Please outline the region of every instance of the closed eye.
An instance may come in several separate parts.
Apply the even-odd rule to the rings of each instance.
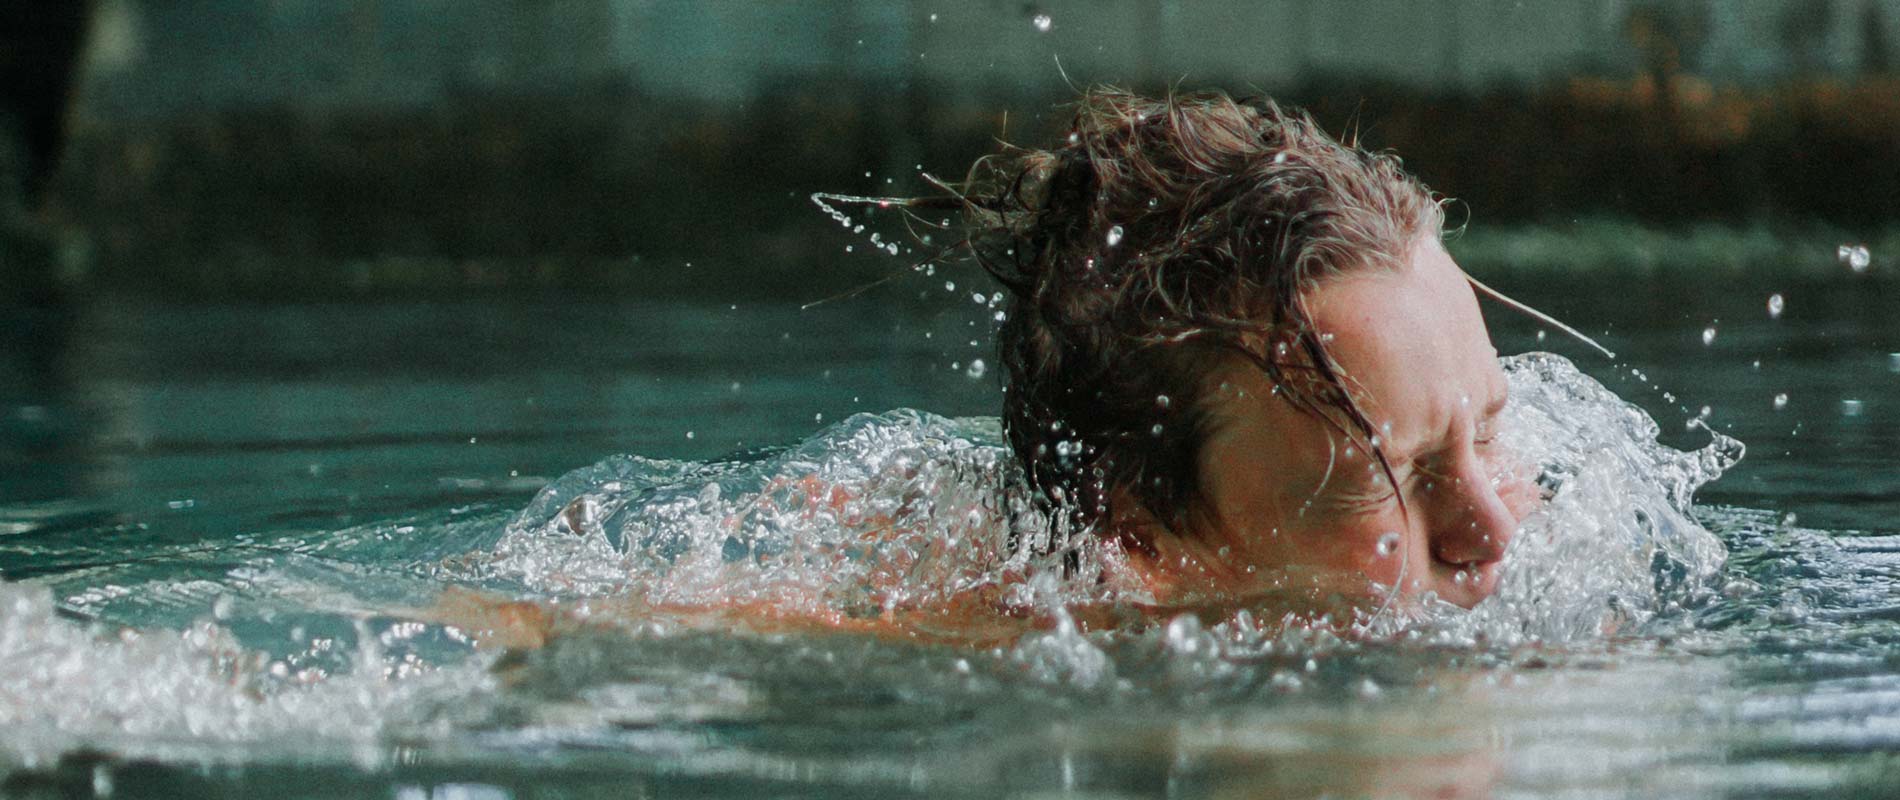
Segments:
[[[1381,471],[1369,474],[1364,484],[1354,488],[1343,488],[1333,493],[1330,499],[1332,505],[1339,510],[1350,513],[1363,513],[1382,509],[1396,501],[1399,496],[1395,487]],[[1408,485],[1419,473],[1402,464],[1395,464],[1393,476],[1401,485]]]
[[[1333,497],[1333,504],[1337,509],[1348,512],[1365,512],[1381,509],[1396,500],[1397,494],[1381,480],[1379,487],[1357,492],[1342,492]]]

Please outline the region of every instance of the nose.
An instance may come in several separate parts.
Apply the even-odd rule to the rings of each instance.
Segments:
[[[1431,527],[1432,553],[1437,560],[1456,567],[1479,568],[1502,560],[1520,521],[1500,495],[1500,488],[1479,469],[1463,469],[1437,497]]]

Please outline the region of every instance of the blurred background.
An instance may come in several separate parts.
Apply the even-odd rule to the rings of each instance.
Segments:
[[[1623,360],[1595,360],[1508,314],[1492,321],[1502,349],[1559,348],[1659,416],[1669,436],[1700,415],[1756,445],[1727,499],[1864,525],[1844,507],[1895,511],[1888,455],[1900,442],[1900,326],[1891,301],[1900,231],[1900,0],[1039,0],[756,2],[745,0],[11,0],[0,23],[0,526],[92,537],[128,526],[189,536],[351,520],[483,498],[516,504],[548,477],[616,451],[699,458],[799,438],[852,412],[913,406],[950,414],[996,413],[992,286],[967,264],[918,275],[868,238],[909,243],[896,220],[860,217],[866,232],[845,231],[808,201],[811,192],[925,193],[920,171],[955,178],[1002,141],[1037,144],[1058,136],[1076,87],[1107,82],[1152,92],[1219,87],[1308,106],[1330,130],[1397,152],[1433,188],[1455,198],[1453,252],[1473,273],[1605,339]],[[1812,481],[1843,470],[1866,476],[1848,492]],[[802,305],[899,274],[854,296],[803,310]]]
[[[11,6],[0,64],[9,187],[9,284],[269,296],[451,291],[532,286],[649,292],[704,287],[708,272],[744,276],[743,287],[774,292],[849,284],[887,265],[841,256],[838,239],[804,199],[811,192],[921,191],[918,170],[954,177],[999,141],[1047,142],[1076,86],[1107,82],[1156,92],[1216,86],[1306,104],[1334,131],[1356,130],[1370,146],[1395,149],[1435,189],[1465,202],[1474,235],[1535,226],[1593,224],[1636,239],[1624,260],[1665,245],[1641,234],[1711,224],[1797,237],[1873,239],[1889,236],[1900,185],[1900,3],[1885,0],[1267,1],[1184,0],[721,2],[674,0],[93,0],[20,0]],[[1733,238],[1740,253],[1700,253],[1703,259],[1787,260]]]

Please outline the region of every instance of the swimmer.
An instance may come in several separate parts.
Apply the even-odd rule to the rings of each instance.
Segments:
[[[1430,597],[1470,608],[1492,593],[1518,524],[1541,499],[1528,471],[1497,439],[1498,416],[1508,402],[1507,383],[1477,304],[1479,290],[1527,312],[1468,277],[1441,244],[1442,202],[1392,157],[1331,138],[1304,112],[1211,92],[1152,100],[1111,88],[1083,95],[1065,141],[1050,150],[1011,148],[978,162],[962,185],[936,182],[943,195],[924,198],[818,197],[886,206],[960,210],[965,225],[939,259],[969,254],[1004,286],[1009,298],[998,345],[1006,376],[1002,429],[1034,495],[1107,552],[1102,580],[1127,588],[1155,618],[1192,609],[1272,608],[1315,615],[1344,606],[1362,610],[1415,605]],[[987,597],[945,608],[903,609],[916,620],[826,618],[819,624],[916,632],[939,623],[953,632]],[[546,624],[536,612],[504,607],[496,638],[538,641]],[[811,487],[813,503],[848,503],[836,486]],[[525,619],[526,636],[502,635]]]
[[[977,231],[970,248],[1012,296],[999,344],[1007,375],[1004,428],[1036,491],[1071,504],[1085,524],[1120,543],[1130,568],[1161,606],[1190,606],[1260,595],[1360,593],[1357,587],[1383,587],[1387,599],[1416,599],[1427,593],[1468,608],[1495,590],[1502,556],[1539,493],[1494,434],[1508,391],[1471,282],[1441,245],[1442,203],[1392,157],[1333,140],[1304,112],[1208,93],[1155,101],[1112,89],[1084,95],[1065,143],[1054,150],[1016,150],[980,163],[961,193]]]

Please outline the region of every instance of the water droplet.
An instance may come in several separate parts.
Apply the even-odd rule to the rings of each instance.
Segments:
[[[691,440],[695,438],[695,432],[690,430],[685,432],[685,439]]]
[[[1866,245],[1854,244],[1842,244],[1837,249],[1837,258],[1855,273],[1864,273],[1871,264],[1871,255]]]
[[[1164,410],[1168,409],[1171,404],[1171,398],[1165,394],[1156,395],[1155,401],[1157,408]]]
[[[956,284],[952,281],[946,281],[944,285],[946,291],[952,292],[956,290]]]
[[[1768,313],[1771,319],[1777,319],[1781,316],[1785,306],[1784,298],[1780,293],[1770,295],[1767,301],[1767,307]]]
[[[1864,409],[1864,402],[1858,399],[1843,399],[1840,403],[1840,412],[1842,416],[1849,417],[1857,417],[1861,415]]]
[[[1158,437],[1162,435],[1164,428],[1162,424],[1157,423],[1151,427],[1151,435]]]
[[[1381,535],[1376,545],[1376,552],[1383,557],[1388,557],[1397,552],[1402,540],[1401,535],[1395,531],[1390,531]]]
[[[824,416],[821,412],[814,415],[814,422],[822,424]]]
[[[1201,643],[1202,626],[1199,618],[1190,613],[1183,613],[1170,620],[1165,629],[1166,644],[1170,649],[1180,653],[1192,653],[1197,651]]]
[[[1536,341],[1541,342],[1545,341],[1547,337],[1546,331],[1542,330],[1537,330],[1535,337]]]
[[[965,371],[966,376],[973,379],[982,378],[986,373],[987,367],[983,359],[974,359]]]
[[[1704,328],[1701,335],[1702,342],[1706,346],[1712,345],[1717,335],[1717,328],[1713,325]]]
[[[1032,24],[1038,32],[1048,32],[1052,27],[1053,21],[1049,14],[1037,14],[1032,19]]]
[[[1773,409],[1777,411],[1785,410],[1789,399],[1787,393],[1777,393],[1773,399]]]
[[[1157,208],[1159,203],[1158,198],[1152,198],[1152,197],[1147,200],[1146,204],[1149,209]]]
[[[1896,373],[1900,373],[1900,353],[1889,353],[1889,360],[1888,367],[1890,372]]]
[[[1106,244],[1110,247],[1114,247],[1118,245],[1122,239],[1124,232],[1123,227],[1118,224],[1110,228],[1106,236]]]

